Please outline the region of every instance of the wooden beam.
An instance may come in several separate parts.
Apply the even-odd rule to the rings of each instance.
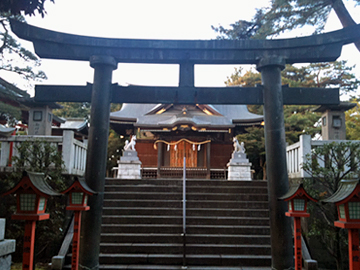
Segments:
[[[168,87],[146,86],[120,86],[115,83],[112,87],[112,103],[152,103],[175,104],[244,104],[248,105],[257,104],[263,104],[263,97],[262,86],[252,87]],[[324,105],[339,104],[339,88],[291,88],[287,86],[282,86],[284,104],[289,105]],[[84,86],[39,85],[35,86],[35,101],[40,102],[91,102],[91,83]]]
[[[11,29],[18,37],[33,42],[36,54],[42,58],[75,60],[88,61],[92,55],[106,55],[114,57],[117,62],[126,63],[168,63],[217,64],[257,64],[260,59],[272,55],[283,58],[286,63],[295,63],[318,62],[334,61],[340,56],[342,45],[354,42],[360,38],[360,25],[350,26],[337,31],[304,37],[287,39],[259,40],[252,39],[248,40],[158,40],[102,38],[67,34],[40,28],[17,21],[11,19]]]

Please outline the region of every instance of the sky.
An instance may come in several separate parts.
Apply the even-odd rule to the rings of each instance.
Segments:
[[[264,6],[268,6],[269,0],[243,1],[239,0],[224,0],[220,1],[210,0],[104,0],[55,0],[55,4],[47,0],[45,7],[47,14],[43,19],[39,16],[26,17],[27,23],[40,27],[66,33],[90,36],[118,38],[153,39],[215,39],[217,34],[211,29],[211,25],[228,27],[232,23],[240,19],[250,20],[255,13],[255,9]],[[128,84],[170,86],[178,86],[178,65],[123,64],[119,64],[113,75],[113,83],[118,83],[124,85]],[[83,85],[93,81],[93,71],[88,62],[59,60],[49,60],[43,59],[41,69],[47,74],[48,80],[40,82],[46,84]],[[223,86],[228,76],[232,74],[236,66],[230,65],[215,65],[209,66],[195,65],[195,86]],[[352,44],[344,47],[341,59],[349,60],[351,66],[359,60],[360,55]],[[355,8],[351,0],[346,2],[349,10],[355,21],[360,22],[360,7]],[[333,13],[325,30],[330,31],[342,28],[336,17]],[[7,75],[1,74],[6,79],[22,88],[22,82]],[[290,37],[306,35],[312,33],[301,30],[286,36]],[[21,41],[28,48],[32,48],[32,43]],[[33,88],[27,88],[28,92],[33,96]],[[355,72],[360,75],[360,63]]]

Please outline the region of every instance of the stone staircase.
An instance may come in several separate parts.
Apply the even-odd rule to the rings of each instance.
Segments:
[[[168,270],[180,269],[183,264],[182,209],[182,180],[153,179],[149,180],[132,180],[106,179],[101,242],[100,269],[114,270],[119,269],[164,269]],[[271,263],[270,248],[270,233],[268,213],[266,181],[235,181],[213,180],[187,180],[187,206],[186,265],[191,266],[198,266],[200,270],[212,266],[217,268],[235,266],[258,267],[270,267]]]

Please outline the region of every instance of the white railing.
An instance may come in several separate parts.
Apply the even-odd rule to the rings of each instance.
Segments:
[[[43,136],[25,135],[13,136],[6,138],[0,138],[1,145],[0,162],[0,171],[11,171],[13,168],[9,166],[9,158],[12,156],[17,156],[18,154],[17,148],[16,146],[21,143],[27,141],[31,141],[40,140],[52,143],[57,145],[59,150],[61,148],[63,161],[64,161],[65,169],[64,173],[69,174],[81,176],[85,173],[86,160],[87,148],[87,143],[82,142],[75,139],[73,131],[66,130],[63,132],[63,136]]]
[[[311,176],[301,168],[308,154],[311,154],[311,150],[316,147],[334,142],[334,141],[339,143],[342,142],[346,142],[346,140],[311,140],[311,135],[301,135],[298,142],[287,147],[286,155],[287,161],[288,174],[289,178],[305,178]],[[318,160],[320,166],[323,161]],[[355,141],[358,142],[360,141]]]

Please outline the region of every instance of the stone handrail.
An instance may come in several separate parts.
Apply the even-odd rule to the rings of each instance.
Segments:
[[[81,176],[85,173],[86,158],[87,148],[87,143],[79,141],[74,138],[74,132],[66,130],[63,132],[63,136],[43,136],[25,135],[13,136],[6,138],[0,138],[1,147],[0,160],[0,171],[11,171],[14,169],[11,165],[10,158],[12,156],[17,156],[18,152],[16,148],[16,145],[26,141],[30,141],[41,140],[52,143],[56,144],[62,152],[62,158],[64,162],[65,168],[64,173],[69,174]],[[12,151],[12,154],[9,153]]]

